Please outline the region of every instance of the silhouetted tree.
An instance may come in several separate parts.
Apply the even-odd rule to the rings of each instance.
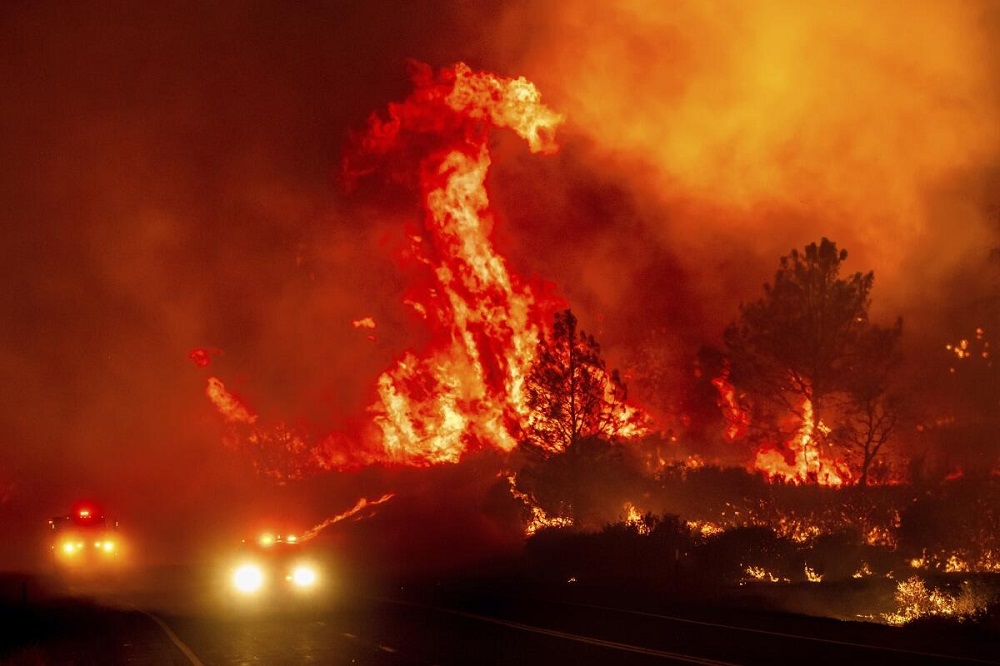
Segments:
[[[838,441],[849,449],[848,460],[857,472],[857,484],[866,486],[872,478],[879,476],[875,472],[884,473],[887,469],[878,464],[883,447],[890,439],[899,417],[898,398],[889,394],[883,376],[877,372],[859,373],[848,387],[848,397],[843,409],[843,420],[833,433],[833,440]],[[886,346],[895,344],[885,340]],[[887,349],[885,353],[891,353],[892,349]],[[890,332],[882,330],[887,336]],[[885,480],[876,477],[876,481]]]
[[[617,370],[608,371],[600,354],[600,348],[594,337],[577,328],[577,319],[569,309],[556,314],[551,335],[540,341],[537,360],[527,378],[525,389],[528,404],[532,411],[525,437],[530,445],[547,452],[564,451],[581,439],[596,436],[613,440],[628,423],[628,411],[625,406],[626,388]]]
[[[862,450],[856,468],[858,481],[867,483],[870,467],[892,431],[895,420],[887,395],[890,372],[898,355],[901,321],[886,329],[869,323],[868,312],[874,274],[857,272],[844,279],[838,275],[848,252],[837,248],[835,243],[825,238],[781,259],[773,284],[764,284],[764,298],[742,306],[739,319],[727,328],[724,340],[731,359],[731,381],[742,390],[752,412],[753,434],[759,438],[787,441],[808,418],[814,425],[813,445],[836,444]]]
[[[517,488],[531,495],[549,515],[570,518],[576,527],[584,529],[595,529],[618,518],[625,502],[642,496],[648,482],[625,458],[623,447],[596,436],[582,438],[568,445],[565,450],[554,453],[529,449],[525,464],[517,475]]]

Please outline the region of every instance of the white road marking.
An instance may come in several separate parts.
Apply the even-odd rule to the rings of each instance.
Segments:
[[[706,666],[737,666],[731,663],[698,656],[672,652],[612,641],[605,640],[577,634],[568,633],[466,612],[445,608],[383,598],[379,600],[384,602],[441,612],[524,631],[601,647],[651,656],[672,659],[678,661]]]
[[[777,637],[845,646],[941,659],[974,663],[993,664],[998,662],[944,654],[930,653],[913,650],[845,641],[798,634],[716,623],[634,610],[597,605],[568,602],[555,602],[567,605],[595,609],[660,619],[676,622],[773,636]]]
[[[172,630],[164,621],[152,613],[145,611],[140,611],[153,620],[162,630],[168,638],[188,660],[192,666],[204,666],[197,656]]]

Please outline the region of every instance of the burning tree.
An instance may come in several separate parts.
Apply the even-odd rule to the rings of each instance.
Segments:
[[[420,465],[455,462],[470,448],[513,449],[528,415],[522,389],[540,334],[540,313],[552,311],[537,300],[531,287],[512,274],[490,240],[494,223],[485,184],[491,162],[490,141],[492,128],[509,128],[525,140],[533,152],[555,152],[554,131],[563,118],[542,104],[537,89],[523,78],[511,79],[473,70],[461,63],[435,74],[427,65],[413,64],[414,92],[405,102],[390,105],[388,118],[371,117],[367,131],[359,137],[359,153],[348,170],[362,176],[373,162],[377,168],[404,166],[407,178],[416,165],[424,212],[420,228],[413,238],[412,256],[430,269],[432,288],[412,298],[414,309],[435,330],[435,341],[423,354],[407,353],[394,367],[385,371],[378,380],[379,401],[370,409],[382,434],[382,445],[388,458],[398,463]]]
[[[588,437],[603,437],[613,439],[629,426],[631,420],[629,411],[625,404],[626,388],[617,370],[608,371],[600,354],[600,347],[594,337],[577,328],[577,319],[569,309],[556,313],[551,334],[540,340],[536,361],[529,373],[525,384],[527,403],[531,411],[525,435],[530,444],[545,452],[562,452]]]
[[[579,526],[599,527],[615,519],[617,510],[641,485],[641,479],[626,461],[622,448],[614,441],[621,437],[633,437],[644,433],[641,412],[626,404],[626,387],[616,370],[608,370],[594,336],[578,329],[576,316],[569,309],[555,313],[552,330],[540,338],[535,361],[525,379],[525,400],[530,410],[527,425],[523,431],[522,451],[526,454],[526,463],[511,483],[515,493],[528,497],[546,515]]]
[[[526,494],[549,519],[548,524],[557,526],[572,525],[584,530],[595,530],[620,519],[623,505],[643,495],[648,482],[625,458],[623,447],[596,436],[589,436],[574,442],[563,451],[553,454],[540,453],[537,449],[528,451],[528,460],[511,483],[516,492]]]
[[[781,259],[773,284],[764,284],[765,297],[741,307],[740,318],[725,331],[725,342],[731,361],[731,380],[738,389],[751,417],[748,436],[763,446],[757,451],[756,468],[797,482],[808,481],[839,485],[854,476],[859,483],[867,483],[872,467],[896,422],[889,396],[888,384],[898,351],[902,321],[889,328],[876,327],[867,319],[874,273],[855,273],[845,279],[838,276],[848,251],[838,249],[835,243],[825,238]],[[830,447],[837,445],[857,454],[851,471],[843,462],[829,457]]]

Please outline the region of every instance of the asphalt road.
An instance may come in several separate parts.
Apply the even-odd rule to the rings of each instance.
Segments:
[[[913,664],[1000,663],[997,638],[962,629],[897,628],[718,607],[660,604],[651,608],[648,598],[629,603],[630,595],[594,594],[584,589],[541,589],[517,584],[431,581],[382,587],[341,585],[324,603],[302,608],[293,603],[245,610],[207,592],[211,575],[173,568],[148,577],[141,583],[42,585],[36,578],[8,579],[0,594],[0,664],[171,664],[175,665],[310,664],[549,664],[838,664]]]

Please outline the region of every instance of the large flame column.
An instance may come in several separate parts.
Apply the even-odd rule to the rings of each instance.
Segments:
[[[425,302],[415,304],[438,334],[436,344],[421,358],[410,352],[378,379],[379,402],[372,407],[386,453],[392,461],[409,464],[453,463],[471,446],[487,446],[510,451],[527,416],[522,384],[533,362],[544,319],[531,289],[512,276],[489,239],[493,224],[485,182],[490,164],[489,137],[492,128],[510,128],[527,141],[532,152],[555,152],[554,131],[563,118],[542,104],[537,89],[523,78],[509,79],[457,65],[434,76],[429,67],[417,66],[413,77],[417,88],[404,103],[390,105],[388,120],[372,119],[360,148],[370,155],[388,155],[423,150],[418,166],[424,210],[423,232],[413,251],[432,271],[436,288],[429,291]]]

